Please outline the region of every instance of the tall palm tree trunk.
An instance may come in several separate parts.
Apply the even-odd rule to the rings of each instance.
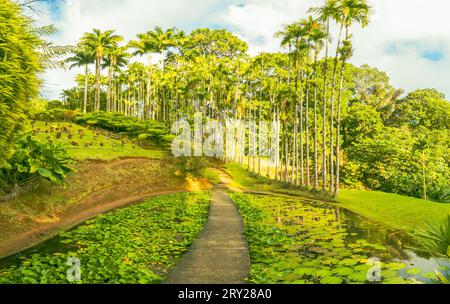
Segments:
[[[314,61],[314,190],[318,190],[318,136],[317,117],[317,58],[318,54],[316,54]]]
[[[100,95],[101,91],[100,82],[101,71],[100,70],[101,58],[97,57],[96,60],[96,83],[95,102],[95,111],[99,111],[100,109]]]
[[[335,184],[334,183],[334,153],[335,140],[334,139],[334,130],[335,100],[336,82],[338,65],[338,61],[339,51],[341,43],[341,39],[344,26],[344,23],[342,23],[340,29],[337,45],[335,58],[334,61],[333,80],[332,84],[331,103],[331,107],[330,130],[330,186],[330,192],[333,193]]]
[[[110,66],[108,72],[108,80],[107,97],[107,112],[111,112],[112,104],[111,106],[112,88],[112,74],[113,66]]]
[[[327,142],[327,103],[328,97],[327,99],[328,74],[327,76],[328,70],[328,61],[329,45],[330,25],[330,21],[328,17],[327,24],[325,55],[324,77],[323,96],[323,131],[322,154],[322,190],[326,193],[327,183],[327,154],[326,156],[327,148],[326,150]]]
[[[340,138],[341,116],[341,108],[343,88],[344,79],[344,75],[346,60],[342,60],[342,65],[340,71],[340,78],[339,93],[337,109],[337,115],[336,138],[336,177],[334,193],[335,197],[339,195],[340,185],[340,158],[341,160],[340,153]],[[349,30],[346,26],[346,32],[345,41],[349,40]]]
[[[87,113],[87,109],[88,95],[88,83],[89,73],[88,66],[86,63],[85,68],[85,77],[84,92],[83,114]]]
[[[309,82],[309,77],[308,72],[307,70],[306,81],[306,85],[305,116],[305,129],[306,159],[306,186],[310,187],[310,149],[309,140],[310,142],[309,135]]]

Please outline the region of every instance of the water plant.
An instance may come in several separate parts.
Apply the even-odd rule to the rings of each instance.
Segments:
[[[2,263],[6,265],[0,269],[0,283],[47,284],[70,283],[67,275],[73,265],[67,262],[78,258],[80,265],[81,279],[73,283],[86,283],[139,284],[160,283],[164,279],[168,272],[188,249],[205,223],[208,213],[210,201],[210,192],[196,192],[165,195],[150,199],[143,203],[100,216],[71,231],[64,233],[49,246],[43,245],[38,248],[11,258]]]

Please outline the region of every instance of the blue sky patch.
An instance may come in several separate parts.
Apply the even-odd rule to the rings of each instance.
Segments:
[[[400,56],[405,53],[412,50],[416,52],[422,58],[433,62],[437,62],[443,60],[445,56],[445,48],[441,47],[436,43],[421,41],[402,41],[400,42],[391,42],[387,44],[384,51],[386,54],[394,56]]]
[[[439,50],[426,50],[421,53],[422,58],[424,58],[428,60],[433,61],[435,62],[440,61],[444,58],[444,54],[443,51]]]

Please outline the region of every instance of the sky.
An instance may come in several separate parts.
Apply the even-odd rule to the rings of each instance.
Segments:
[[[250,53],[281,51],[279,40],[273,35],[285,25],[306,17],[308,8],[321,5],[323,0],[138,0],[46,0],[39,4],[39,23],[46,24],[53,23],[59,32],[49,39],[59,45],[75,45],[81,36],[94,28],[103,30],[114,29],[128,40],[135,38],[136,34],[146,32],[158,25],[164,28],[177,27],[188,32],[198,27],[225,28],[247,42],[250,47]],[[351,62],[356,65],[368,64],[388,73],[391,79],[391,84],[407,92],[423,88],[435,88],[444,93],[450,100],[450,23],[447,16],[450,9],[450,0],[367,0],[373,8],[370,25],[363,29],[355,26],[352,30],[355,52]],[[74,76],[83,71],[75,69],[67,72],[61,69],[48,71],[43,76],[45,82],[42,92],[43,97],[51,99],[58,98],[62,90],[75,86]],[[333,36],[337,37],[337,27],[333,27]]]

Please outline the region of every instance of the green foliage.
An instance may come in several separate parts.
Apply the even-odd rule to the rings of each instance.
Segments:
[[[44,121],[48,122],[67,121],[71,121],[79,114],[79,110],[69,110],[61,108],[50,108],[38,113],[34,116],[35,119]]]
[[[0,188],[6,193],[16,195],[21,193],[16,193],[23,188],[28,187],[42,178],[56,184],[63,184],[67,174],[73,171],[69,166],[71,160],[68,156],[66,151],[61,145],[55,144],[45,144],[35,140],[29,134],[19,140],[15,148],[15,152],[11,159],[9,159],[7,165],[0,168]]]
[[[161,159],[164,155],[164,151],[144,149],[134,144],[128,139],[113,133],[99,130],[93,130],[71,123],[62,122],[46,123],[38,121],[33,124],[33,133],[35,137],[42,141],[46,141],[50,143],[56,143],[64,145],[70,156],[78,160],[94,159],[109,160],[125,157],[144,157],[156,159]]]
[[[39,49],[44,43],[32,26],[32,20],[23,16],[19,5],[9,0],[0,0],[0,114],[0,164],[4,163],[12,154],[16,135],[20,129],[26,117],[27,109],[30,99],[36,97],[40,81],[37,76],[37,73],[42,70],[41,61],[41,57],[39,53]]]
[[[204,157],[175,157],[173,163],[177,174],[184,177],[198,178],[203,176],[203,171],[208,165],[208,160]]]
[[[122,114],[116,113],[96,112],[78,116],[74,119],[76,123],[95,127],[118,133],[121,133],[132,138],[137,138],[140,142],[151,146],[166,147],[170,144],[172,137],[167,130],[164,125],[158,122],[149,120],[139,120],[134,117],[128,117]]]
[[[441,222],[427,223],[427,229],[416,233],[416,235],[419,239],[422,246],[423,247],[418,249],[420,250],[438,257],[445,257],[450,258],[450,213],[441,224]]]
[[[143,203],[130,207],[121,209],[98,217],[73,230],[64,233],[57,239],[53,241],[52,249],[42,250],[39,254],[32,250],[12,258],[13,262],[19,260],[21,265],[14,265],[0,269],[0,283],[50,284],[65,284],[70,283],[66,276],[68,271],[72,266],[67,264],[68,258],[73,257],[80,259],[81,273],[81,283],[102,284],[150,284],[159,283],[163,281],[168,272],[186,252],[202,228],[207,219],[210,202],[210,192],[198,192],[166,195],[152,198]]]
[[[420,134],[414,134],[406,127],[400,128],[385,128],[372,137],[362,135],[359,140],[349,145],[347,149],[348,161],[344,164],[343,173],[343,179],[350,185],[357,185],[361,183],[366,187],[370,189],[444,202],[449,202],[450,181],[450,172],[448,168],[448,158],[450,146],[448,142],[448,130],[427,130],[420,127]]]
[[[390,120],[390,123],[396,126],[406,125],[413,129],[421,127],[424,127],[428,129],[450,129],[450,103],[446,101],[443,94],[434,89],[427,89],[425,90],[417,90],[408,94],[405,98],[401,100],[397,103],[396,108]]]

